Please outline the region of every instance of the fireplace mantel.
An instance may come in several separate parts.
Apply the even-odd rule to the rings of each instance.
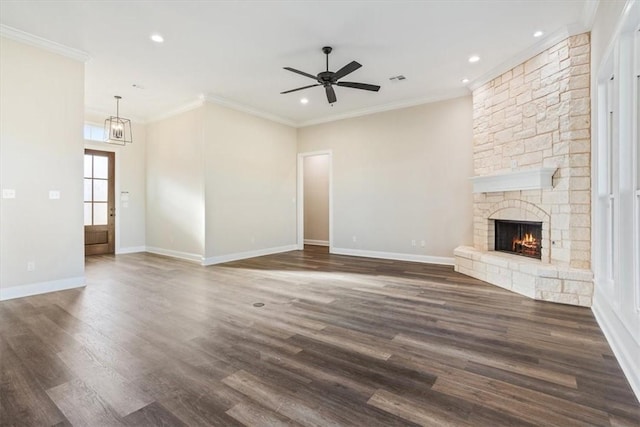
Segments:
[[[473,193],[481,193],[539,189],[552,188],[552,177],[558,168],[537,168],[514,171],[490,175],[472,177],[473,187]]]

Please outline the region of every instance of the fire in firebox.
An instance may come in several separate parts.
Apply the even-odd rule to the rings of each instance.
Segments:
[[[541,247],[542,223],[538,222],[517,221],[495,220],[495,250],[541,259]]]
[[[514,237],[512,243],[512,252],[521,253],[528,256],[537,257],[540,252],[540,241],[535,238],[532,233],[525,233],[522,239]]]

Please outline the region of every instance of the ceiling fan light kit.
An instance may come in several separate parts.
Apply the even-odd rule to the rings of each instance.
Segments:
[[[328,102],[331,104],[335,103],[337,99],[333,86],[337,86],[377,92],[381,86],[363,83],[339,81],[338,80],[359,69],[362,65],[355,61],[351,62],[335,72],[329,71],[329,55],[332,51],[332,47],[326,46],[321,49],[326,56],[326,71],[319,72],[316,76],[290,67],[284,67],[284,69],[307,77],[317,81],[317,83],[282,92],[280,94],[285,94],[298,91],[317,86],[324,86]]]

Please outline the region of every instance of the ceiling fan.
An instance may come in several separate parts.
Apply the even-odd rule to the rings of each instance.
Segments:
[[[329,55],[332,51],[332,47],[326,46],[321,49],[326,56],[326,71],[320,72],[317,76],[289,67],[284,67],[284,69],[310,78],[315,80],[319,83],[281,92],[281,94],[285,94],[313,87],[318,86],[324,86],[328,102],[331,104],[335,103],[337,100],[333,85],[377,92],[381,86],[355,82],[337,81],[363,66],[354,60],[335,72],[329,71],[328,59]]]

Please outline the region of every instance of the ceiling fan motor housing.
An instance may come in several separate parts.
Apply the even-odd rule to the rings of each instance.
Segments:
[[[318,81],[320,83],[324,85],[331,84],[335,84],[337,80],[333,77],[335,73],[329,71],[326,71],[322,72],[317,75]]]

